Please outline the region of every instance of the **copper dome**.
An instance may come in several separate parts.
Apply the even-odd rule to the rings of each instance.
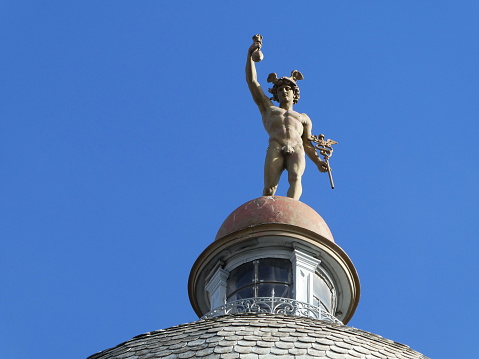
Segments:
[[[288,197],[272,196],[263,196],[250,201],[240,206],[229,215],[223,223],[217,233],[215,241],[229,234],[246,228],[250,228],[269,223],[283,224],[303,228],[318,234],[334,243],[333,236],[327,224],[317,212],[307,205],[299,201]]]

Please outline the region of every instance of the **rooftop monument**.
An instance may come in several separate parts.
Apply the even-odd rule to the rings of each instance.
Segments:
[[[278,77],[276,73],[270,73],[266,81],[274,85],[268,91],[274,96],[270,98],[266,96],[257,79],[255,62],[262,61],[263,55],[261,51],[262,43],[262,36],[258,34],[253,37],[253,43],[248,50],[246,66],[246,80],[254,101],[258,107],[261,114],[264,127],[269,136],[269,143],[266,156],[264,170],[264,183],[263,196],[274,196],[283,170],[288,171],[288,181],[290,186],[286,196],[299,200],[302,193],[301,179],[306,166],[305,154],[309,157],[321,172],[328,172],[332,188],[334,188],[328,159],[332,152],[331,145],[337,142],[330,140],[324,141],[324,135],[312,136],[312,122],[307,114],[294,111],[292,106],[297,103],[300,97],[300,90],[296,82],[304,78],[300,71],[293,70],[290,77]],[[316,147],[324,158],[323,161],[316,151]],[[272,101],[278,102],[279,106],[274,105]],[[311,141],[316,142],[314,146]]]

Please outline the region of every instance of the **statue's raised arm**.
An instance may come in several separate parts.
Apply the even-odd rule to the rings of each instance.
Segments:
[[[246,80],[254,101],[263,115],[268,107],[273,105],[262,89],[257,79],[257,74],[255,64],[255,62],[258,62],[262,60],[263,56],[260,50],[262,46],[262,36],[258,34],[253,37],[253,43],[248,50],[247,60],[246,65]]]

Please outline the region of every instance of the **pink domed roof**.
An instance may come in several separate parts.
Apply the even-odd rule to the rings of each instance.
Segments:
[[[229,234],[246,228],[258,226],[264,224],[283,224],[300,227],[314,232],[331,241],[334,242],[332,234],[326,223],[317,212],[307,205],[297,200],[288,197],[272,196],[264,196],[250,201],[240,206],[228,216],[219,229],[215,239],[215,241]]]

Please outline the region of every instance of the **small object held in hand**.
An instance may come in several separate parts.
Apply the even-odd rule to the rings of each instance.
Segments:
[[[254,62],[259,62],[263,60],[264,56],[260,49],[262,46],[262,36],[258,34],[257,34],[252,38],[254,42],[255,44],[256,42],[259,46],[258,49],[253,52],[252,55],[251,55]]]

